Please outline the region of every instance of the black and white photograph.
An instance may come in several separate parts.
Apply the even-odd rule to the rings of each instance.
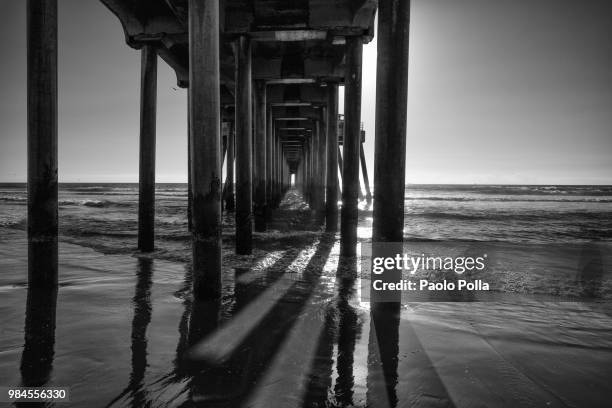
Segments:
[[[0,0],[0,273],[0,407],[397,408],[612,408],[612,0]]]

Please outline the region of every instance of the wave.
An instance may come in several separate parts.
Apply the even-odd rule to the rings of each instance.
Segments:
[[[81,206],[98,208],[119,207],[131,207],[135,205],[135,204],[127,202],[121,202],[106,200],[95,200],[87,199],[83,200],[71,199],[67,199],[65,200],[60,200],[58,205],[65,206]]]
[[[23,196],[18,196],[11,195],[7,196],[0,196],[0,201],[3,202],[27,202],[27,197]]]
[[[580,199],[576,198],[563,198],[561,197],[557,199],[547,198],[538,199],[538,198],[531,199],[523,198],[497,197],[459,197],[421,196],[423,197],[415,196],[406,196],[405,201],[417,201],[421,200],[426,201],[438,201],[461,202],[553,202],[568,203],[572,202],[581,203],[612,203],[612,198],[584,198]]]
[[[587,186],[539,185],[462,185],[407,185],[405,191],[413,191],[434,192],[438,191],[451,192],[471,193],[493,195],[545,195],[549,196],[554,195],[574,196],[578,195],[591,196],[612,196],[612,186]]]
[[[27,228],[27,222],[26,218],[20,218],[16,220],[14,219],[0,219],[0,227],[5,227],[7,228],[24,230]]]
[[[608,221],[611,219],[612,211],[608,212],[571,212],[565,211],[558,213],[547,211],[532,212],[528,213],[524,212],[519,213],[511,212],[497,212],[487,211],[469,212],[431,211],[417,212],[407,209],[404,214],[405,218],[418,217],[438,219],[463,220],[515,221],[532,222],[546,220],[558,220],[561,215],[564,221],[568,222],[573,219],[577,219],[583,221],[587,220],[602,221]]]
[[[125,186],[121,187],[113,186],[105,186],[60,186],[60,191],[83,192],[93,193],[97,192],[124,191],[138,191],[138,185],[132,186]]]
[[[61,206],[80,206],[100,208],[113,207],[130,207],[135,205],[135,203],[106,200],[84,199],[60,199],[57,203]],[[0,196],[0,202],[15,203],[27,203],[27,197],[21,196],[14,196]]]

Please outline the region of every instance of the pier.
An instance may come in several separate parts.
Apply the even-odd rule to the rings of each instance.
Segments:
[[[308,0],[287,3],[270,0],[100,0],[121,21],[127,45],[141,53],[140,138],[139,172],[138,249],[143,252],[154,251],[156,107],[157,65],[159,60],[175,70],[178,87],[188,88],[189,203],[186,209],[192,238],[194,296],[203,300],[221,296],[221,210],[235,213],[235,253],[250,254],[253,249],[253,231],[265,231],[273,211],[293,181],[328,232],[340,229],[341,256],[356,256],[358,204],[361,199],[372,200],[364,152],[361,113],[362,47],[375,36],[375,16],[378,11],[378,44],[374,188],[374,239],[381,242],[402,240],[407,97],[409,1],[348,0],[331,2]],[[53,288],[57,287],[58,240],[57,153],[57,0],[32,0],[28,2],[28,229],[30,256],[29,284]],[[338,87],[344,86],[344,116],[338,116]],[[365,197],[360,186],[360,166],[365,186]]]
[[[66,406],[147,407],[499,407],[602,407],[610,405],[612,364],[612,209],[612,189],[602,151],[610,151],[606,69],[612,5],[533,2],[412,2],[408,0],[31,0],[6,3],[5,32],[18,34],[27,20],[27,81],[17,80],[24,67],[19,40],[5,43],[7,97],[1,107],[5,177],[16,182],[0,184],[0,280],[3,339],[0,343],[0,389],[6,394],[19,389],[67,389]],[[27,152],[17,154],[26,121],[18,107],[27,83]],[[24,398],[10,402],[53,406],[61,401]],[[595,185],[559,185],[566,181],[599,182]],[[187,183],[166,183],[186,172]],[[413,55],[411,84],[408,88],[409,55]],[[406,185],[406,170],[411,181],[437,183]],[[415,24],[410,42],[411,2]]]

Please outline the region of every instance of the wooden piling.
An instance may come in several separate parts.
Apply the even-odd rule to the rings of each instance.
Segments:
[[[236,49],[236,107],[235,111],[236,135],[236,248],[236,254],[250,254],[252,250],[252,231],[253,227],[252,216],[252,110],[251,87],[251,46],[250,39],[244,35],[237,40]]]
[[[255,149],[253,173],[254,195],[254,221],[256,231],[261,232],[266,231],[266,150],[267,152],[266,141],[267,136],[266,131],[266,82],[258,79],[255,83]]]
[[[337,133],[338,91],[338,86],[335,84],[328,84],[327,113],[327,162],[326,185],[326,231],[336,231],[338,220],[338,178],[337,174],[338,162],[338,137]]]
[[[375,144],[373,225],[373,240],[379,242],[399,242],[403,240],[403,230],[405,178],[407,100],[409,41],[410,1],[381,1],[379,4],[377,45],[376,120]]]
[[[27,5],[27,108],[28,196],[28,283],[30,288],[56,288],[58,284],[58,152],[57,138],[58,132],[57,109],[57,0],[28,0]]]
[[[138,236],[138,250],[145,252],[153,251],[154,245],[155,199],[155,165],[156,143],[156,111],[157,89],[157,53],[155,47],[150,44],[145,44],[141,51],[141,79],[140,102],[139,186]]]
[[[193,256],[193,274],[194,296],[199,299],[218,298],[221,294],[221,160],[220,109],[219,32],[219,0],[189,0],[189,85],[190,135],[192,151],[191,168],[193,199],[193,230],[192,234]]]
[[[361,111],[362,53],[363,44],[361,37],[347,37],[346,42],[347,51],[346,58],[346,64],[347,70],[345,78],[345,103],[343,153],[343,165],[341,227],[341,246],[340,253],[344,256],[352,256],[356,255],[358,211],[358,200],[360,188],[359,179],[359,158]]]

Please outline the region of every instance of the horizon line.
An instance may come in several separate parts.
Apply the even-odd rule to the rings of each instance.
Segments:
[[[591,186],[612,187],[612,183],[608,184],[573,183],[569,184],[559,183],[405,183],[405,186]],[[66,184],[139,184],[139,181],[62,181],[57,184],[59,185]],[[28,184],[27,181],[0,181],[0,185],[7,184]],[[187,184],[186,180],[185,182],[155,182],[155,185],[170,184]],[[374,183],[370,183],[370,187],[374,187]]]

